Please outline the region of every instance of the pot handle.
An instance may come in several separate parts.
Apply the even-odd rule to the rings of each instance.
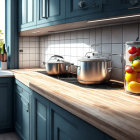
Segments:
[[[77,75],[80,75],[81,70],[81,66],[77,66]]]
[[[63,59],[64,59],[63,56],[58,55],[54,55],[52,56],[51,56],[50,60],[53,58],[57,57]]]
[[[107,68],[108,72],[110,73],[112,69],[113,68]]]
[[[75,65],[71,63],[67,65],[66,66],[66,71],[68,71],[70,66]]]

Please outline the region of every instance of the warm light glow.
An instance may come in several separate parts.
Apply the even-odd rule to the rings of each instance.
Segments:
[[[96,20],[86,22],[88,23],[93,23],[105,21],[108,21],[120,19],[125,19],[129,18],[140,17],[140,15],[132,15],[128,16],[117,17],[105,19]]]

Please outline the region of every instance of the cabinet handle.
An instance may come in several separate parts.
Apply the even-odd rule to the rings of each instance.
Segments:
[[[26,112],[29,112],[29,102],[27,106]]]
[[[47,18],[48,17],[46,13],[46,0],[42,0],[42,18]]]

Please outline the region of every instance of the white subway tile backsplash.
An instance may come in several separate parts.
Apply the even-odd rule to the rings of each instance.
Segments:
[[[102,43],[111,43],[111,27],[104,27],[102,30]]]
[[[36,48],[30,48],[30,53],[36,53]]]
[[[30,54],[30,61],[36,60],[36,54]]]
[[[96,31],[96,36],[95,40],[96,44],[103,42],[102,41],[102,28],[97,28]]]
[[[102,53],[106,53],[111,54],[111,51],[112,47],[111,49],[112,44],[102,44]]]
[[[36,46],[36,42],[30,42],[30,48],[35,48]]]
[[[30,66],[30,61],[28,59],[27,61],[23,61],[23,68],[29,68]]]
[[[135,41],[138,36],[138,24],[134,23],[132,24],[127,24],[123,25],[123,43],[127,42],[128,41]]]
[[[29,48],[30,45],[29,42],[23,42],[23,47]]]
[[[113,68],[112,71],[111,78],[115,80],[121,80],[122,82],[123,78],[123,70],[121,69]]]
[[[112,66],[113,68],[117,68],[121,69],[122,67],[122,55],[112,55]]]
[[[25,54],[29,54],[30,52],[30,48],[23,48],[23,53]]]
[[[117,25],[119,26],[113,26],[112,29],[112,43],[122,43],[122,38],[123,40],[122,35],[122,25]]]
[[[19,45],[20,52],[19,53],[19,68],[26,68],[39,67],[40,64],[39,63],[40,57],[39,59],[39,44],[40,46],[39,41],[39,37],[20,37],[19,40],[19,44],[23,44],[22,45],[22,48],[21,45]],[[37,63],[36,64],[36,59],[39,62]],[[21,51],[22,49],[23,51],[23,52]],[[38,50],[38,53],[35,52],[37,52]],[[36,50],[37,48],[37,51]]]
[[[123,74],[125,62],[125,58],[124,60],[125,55],[124,50],[125,52],[125,47],[124,43],[127,41],[135,40],[140,32],[137,22],[132,24],[128,24],[112,26],[100,28],[90,29],[75,31],[71,31],[63,33],[59,33],[41,37],[20,37],[19,40],[19,49],[22,50],[23,48],[23,52],[20,51],[19,56],[19,67],[22,68],[41,67],[45,67],[43,64],[44,61],[48,61],[51,56],[55,54],[60,55],[64,57],[66,61],[70,61],[76,65],[80,65],[78,60],[86,54],[86,52],[92,51],[93,52],[97,52],[101,55],[107,57],[112,60],[112,78],[118,80],[123,80]]]
[[[30,54],[24,54],[23,57],[23,61],[29,61],[30,59],[29,55],[30,57]]]
[[[28,37],[23,37],[22,40],[24,42],[29,42],[30,38]]]
[[[123,53],[122,48],[123,50],[123,45],[121,44],[112,44],[112,54],[122,54]]]
[[[71,39],[76,39],[77,37],[77,32],[76,31],[72,31],[71,34]]]

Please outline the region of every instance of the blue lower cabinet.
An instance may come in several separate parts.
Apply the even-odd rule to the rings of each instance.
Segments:
[[[13,126],[12,119],[13,121],[13,106],[12,102],[13,102],[12,90],[13,78],[6,78],[6,77],[4,78],[0,77],[0,132],[4,132],[11,131]]]
[[[103,132],[74,115],[55,104],[48,100],[44,97],[33,91],[17,81],[15,85],[15,126],[16,130],[20,137],[24,140],[112,140],[114,139]]]
[[[50,114],[51,132],[51,139],[49,140],[112,140],[114,139],[104,133],[98,129],[89,124],[65,110],[52,103],[50,103]]]
[[[32,94],[31,104],[32,120],[31,119],[32,123],[31,123],[32,125],[31,134],[32,140],[49,140],[49,101],[46,99],[42,97],[38,94],[34,92],[34,94]]]
[[[30,140],[30,92],[29,94],[26,90],[27,86],[26,88],[22,88],[25,87],[20,82],[16,81],[14,88],[14,103],[15,101],[14,107],[14,111],[15,117],[14,115],[15,120],[14,121],[15,125],[15,129],[18,134],[22,140]]]

